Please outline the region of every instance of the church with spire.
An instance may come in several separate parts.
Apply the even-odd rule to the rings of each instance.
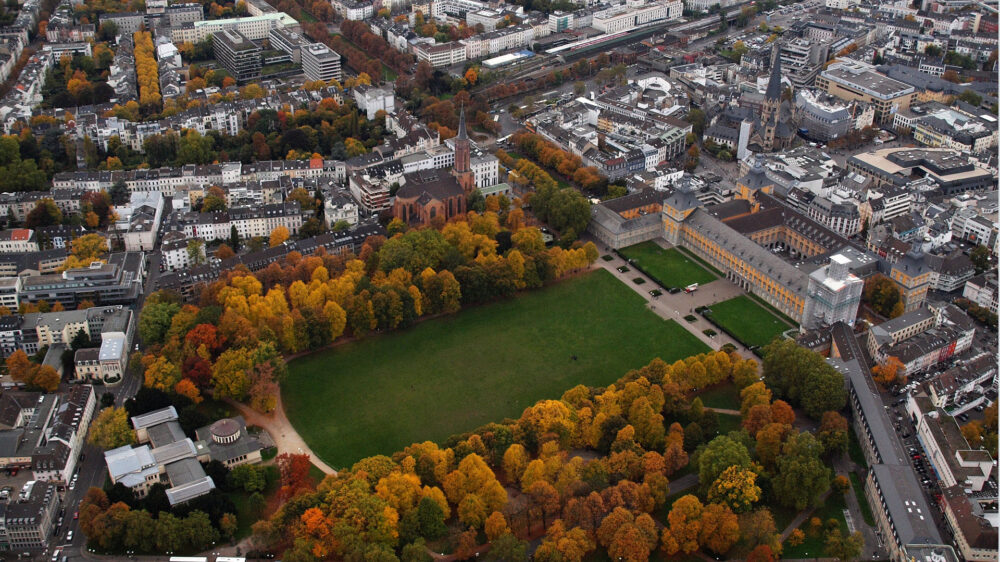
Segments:
[[[751,136],[749,142],[751,150],[758,152],[769,152],[786,148],[790,146],[795,137],[793,106],[791,99],[787,100],[782,99],[783,90],[781,76],[781,61],[779,53],[779,47],[775,46],[772,53],[771,71],[759,114],[753,123]]]
[[[460,112],[459,125],[458,131],[454,141],[455,161],[452,173],[458,182],[467,195],[472,193],[475,188],[475,178],[474,173],[471,168],[471,143],[467,135],[465,115],[463,106]]]
[[[467,198],[476,188],[475,175],[471,163],[471,142],[467,133],[464,106],[460,112],[458,133],[454,140],[454,164],[452,170],[440,169],[426,169],[404,174],[393,204],[393,215],[408,224],[415,226],[428,225],[435,221],[446,221],[465,213],[467,209]]]

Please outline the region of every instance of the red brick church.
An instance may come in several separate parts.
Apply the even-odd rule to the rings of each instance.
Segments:
[[[471,145],[467,134],[463,107],[461,111],[458,133],[455,139],[455,164],[450,174],[444,169],[423,170],[403,175],[404,185],[397,191],[392,214],[407,223],[415,226],[428,224],[437,217],[442,216],[447,220],[459,215],[465,214],[467,197],[475,188],[475,179],[471,167]]]

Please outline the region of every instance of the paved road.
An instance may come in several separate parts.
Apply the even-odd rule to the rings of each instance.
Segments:
[[[281,396],[279,392],[275,411],[269,414],[261,414],[243,404],[230,400],[226,400],[230,405],[239,410],[246,420],[248,425],[257,425],[268,431],[278,448],[278,453],[308,454],[312,463],[326,474],[336,475],[337,471],[328,465],[315,454],[311,450],[289,421],[284,411]]]

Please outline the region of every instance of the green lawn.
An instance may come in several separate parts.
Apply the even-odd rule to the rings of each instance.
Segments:
[[[621,249],[620,253],[625,257],[630,260],[644,272],[664,287],[684,287],[693,283],[705,284],[714,280],[715,276],[693,260],[682,254],[676,249],[664,249],[654,242],[648,241]]]
[[[846,504],[843,494],[831,492],[824,505],[813,512],[809,517],[819,517],[822,522],[822,528],[819,533],[810,533],[810,524],[808,519],[799,527],[806,535],[805,541],[796,547],[785,543],[782,554],[782,558],[816,558],[824,555],[823,551],[825,544],[825,526],[828,519],[837,519],[842,533],[847,534],[848,528],[843,514]]]
[[[708,388],[696,396],[701,399],[703,406],[708,408],[721,409],[739,410],[741,405],[740,390],[733,384],[728,382]]]
[[[749,346],[763,346],[769,343],[776,337],[791,327],[772,313],[762,307],[745,295],[741,295],[732,299],[711,305],[710,320],[727,331],[743,344]]]
[[[868,468],[867,462],[863,451],[852,426],[849,426],[848,431],[849,440],[848,445],[848,451],[850,459],[857,465],[866,469]]]
[[[425,440],[442,441],[448,437],[506,417],[518,417],[524,408],[543,398],[556,398],[576,384],[608,385],[630,370],[659,357],[669,362],[709,350],[676,322],[663,320],[645,308],[643,298],[605,271],[600,270],[498,303],[472,308],[451,316],[424,322],[410,329],[354,342],[291,362],[282,390],[287,416],[316,453],[334,467],[345,467],[366,456],[392,453],[412,443]]]
[[[727,414],[718,414],[718,424],[717,435],[727,435],[733,431],[739,431],[741,427],[741,417]],[[707,442],[710,439],[706,439]]]
[[[875,522],[872,510],[864,491],[864,485],[858,474],[851,471],[849,475],[853,490],[861,510],[864,521],[870,526],[874,526]]]

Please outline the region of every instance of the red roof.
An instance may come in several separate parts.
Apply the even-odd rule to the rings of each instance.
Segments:
[[[11,229],[11,241],[23,241],[30,240],[33,233],[31,229]]]

